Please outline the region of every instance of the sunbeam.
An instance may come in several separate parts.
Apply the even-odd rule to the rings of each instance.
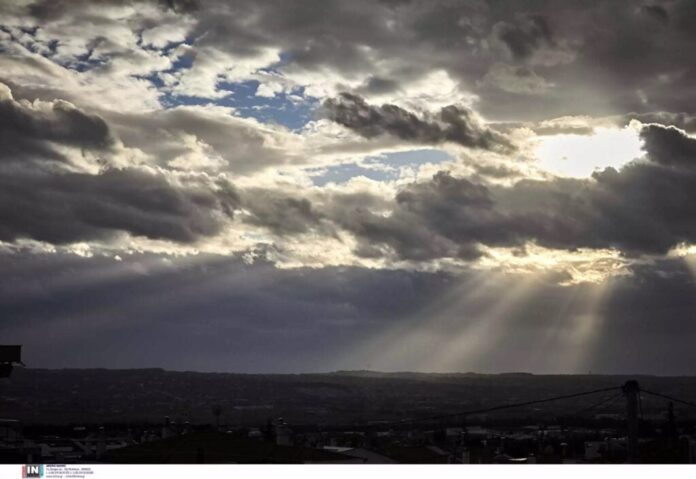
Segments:
[[[504,295],[490,304],[488,308],[476,312],[470,317],[461,317],[459,305],[455,304],[450,310],[443,312],[443,317],[455,318],[459,317],[459,330],[444,333],[442,342],[426,367],[433,370],[442,371],[462,370],[493,371],[499,369],[496,364],[505,363],[506,352],[505,345],[500,343],[501,337],[518,326],[516,310],[521,303],[531,300],[540,287],[541,277],[533,275],[518,277],[504,278],[501,284],[496,285],[499,291],[505,291]],[[481,293],[473,293],[480,297]]]

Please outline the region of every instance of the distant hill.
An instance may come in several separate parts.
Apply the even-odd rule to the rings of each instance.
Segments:
[[[31,369],[17,368],[11,378],[0,381],[0,409],[3,417],[20,419],[26,423],[51,423],[160,422],[164,416],[196,423],[213,423],[212,407],[218,404],[222,409],[221,422],[246,426],[264,424],[268,418],[281,416],[293,424],[358,424],[377,421],[387,421],[449,413],[621,385],[628,379],[636,379],[647,389],[696,401],[696,377],[617,376],[601,375],[533,375],[528,373],[488,374],[462,373],[440,374],[404,372],[344,371],[322,374],[251,374],[176,372],[159,369],[110,370],[106,369]],[[533,419],[540,416],[566,415],[591,405],[610,393],[496,413],[495,417],[510,415]],[[643,400],[644,414],[660,414],[667,402],[645,396]],[[623,399],[619,398],[612,403],[618,412],[622,411]]]

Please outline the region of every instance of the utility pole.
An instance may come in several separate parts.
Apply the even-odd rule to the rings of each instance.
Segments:
[[[627,441],[628,463],[637,463],[638,455],[638,419],[637,415],[638,405],[638,396],[640,389],[638,382],[634,380],[628,380],[622,388],[623,393],[626,398],[626,406],[627,428],[628,434]]]

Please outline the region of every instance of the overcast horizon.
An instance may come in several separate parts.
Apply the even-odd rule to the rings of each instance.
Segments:
[[[263,373],[353,370],[442,372],[696,375],[696,67],[691,54],[696,43],[696,2],[681,0],[612,2],[395,0],[326,1],[178,0],[23,0],[0,3],[0,335],[3,344],[22,344],[24,361],[31,368],[162,368],[172,370]]]

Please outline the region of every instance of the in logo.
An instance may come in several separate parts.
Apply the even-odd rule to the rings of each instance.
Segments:
[[[44,466],[42,465],[27,464],[22,466],[22,478],[42,478],[44,474]]]

